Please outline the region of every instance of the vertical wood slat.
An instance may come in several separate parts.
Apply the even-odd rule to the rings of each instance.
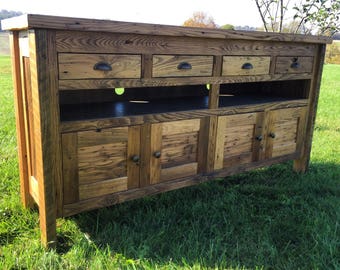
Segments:
[[[14,91],[14,103],[16,119],[16,127],[18,150],[19,167],[20,183],[20,187],[21,199],[24,207],[33,207],[33,199],[29,192],[29,185],[30,177],[28,167],[26,140],[27,140],[25,132],[24,115],[22,84],[21,78],[19,38],[19,33],[16,31],[10,33],[10,43],[12,63],[12,72]]]
[[[305,137],[306,124],[307,116],[307,107],[301,108],[300,115],[298,119],[298,125],[296,137],[296,150],[300,155],[300,156],[302,155],[303,145]]]
[[[270,138],[268,134],[271,132],[275,132],[274,127],[275,115],[275,111],[265,111],[264,116],[265,120],[263,135],[264,133],[264,141],[265,149],[264,158],[267,159],[271,158],[273,149],[273,145],[274,141],[272,138]]]
[[[78,159],[78,134],[75,132],[71,133],[66,133],[62,135],[62,141],[63,157],[62,155],[63,163],[63,192],[64,194],[63,199],[63,203],[66,204],[73,203],[79,201],[79,182]]]
[[[162,123],[156,123],[158,124],[153,124],[151,125],[151,129],[150,158],[150,183],[152,184],[159,183],[161,178],[161,158],[156,158],[154,155],[155,152],[161,152],[162,150]]]
[[[225,139],[225,134],[227,122],[227,117],[223,116],[219,117],[218,118],[217,128],[216,137],[216,148],[215,153],[214,170],[222,169],[223,168],[224,158]]]
[[[206,172],[207,168],[208,156],[208,152],[209,132],[209,117],[205,117],[200,120],[200,127],[198,137],[198,154],[197,158],[198,168],[198,173],[202,173]]]
[[[216,116],[212,116],[210,117],[209,118],[209,125],[208,123],[209,129],[209,134],[208,138],[209,138],[207,149],[208,149],[207,165],[206,172],[213,172],[214,170],[215,159],[216,147],[217,137],[218,117]]]
[[[140,156],[141,152],[140,150],[141,140],[141,130],[140,126],[131,126],[128,130],[128,139],[127,160],[127,173],[128,185],[128,189],[138,188],[140,185],[140,165],[132,161],[132,156],[136,155]]]
[[[55,31],[51,30],[43,30],[38,29],[29,31],[31,69],[32,83],[32,92],[34,111],[35,141],[34,142],[36,146],[37,178],[39,185],[39,208],[41,235],[42,243],[46,246],[53,247],[56,243],[56,217],[62,215],[62,174],[61,145],[59,131],[59,118],[57,62],[57,55],[55,45]]]
[[[151,148],[151,123],[147,123],[141,126],[141,136],[140,157],[140,168],[143,173],[140,174],[140,187],[144,187],[149,185],[150,183],[150,168]]]
[[[312,144],[314,124],[315,124],[315,120],[317,109],[317,105],[320,91],[320,87],[322,74],[324,61],[326,47],[325,43],[321,45],[319,45],[317,55],[314,59],[313,68],[313,75],[310,86],[309,93],[308,115],[306,123],[306,133],[305,133],[303,145],[301,146],[302,150],[302,154],[300,159],[294,160],[294,164],[293,167],[295,171],[300,172],[304,172],[307,170],[309,163]]]

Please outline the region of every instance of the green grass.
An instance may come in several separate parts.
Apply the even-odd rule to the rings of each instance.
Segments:
[[[24,210],[20,204],[12,89],[9,57],[0,57],[0,152],[1,156],[0,179],[0,269],[203,269],[336,269],[340,269],[340,123],[340,65],[325,65],[310,168],[306,174],[293,173],[291,162],[183,189],[141,199],[59,220],[57,224],[58,228],[59,245],[56,250],[46,251],[40,246],[38,215],[35,210]]]

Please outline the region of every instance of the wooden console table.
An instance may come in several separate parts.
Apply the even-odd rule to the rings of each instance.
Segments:
[[[42,243],[54,246],[56,239],[56,218],[63,217],[141,197],[192,185],[218,177],[225,176],[294,159],[294,170],[304,172],[308,165],[326,43],[332,42],[329,38],[323,37],[257,32],[229,31],[218,29],[207,29],[37,15],[25,15],[3,21],[3,28],[10,31],[12,57],[22,202],[27,207],[37,204],[39,208]]]

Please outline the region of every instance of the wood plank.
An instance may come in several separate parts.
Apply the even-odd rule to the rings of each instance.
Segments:
[[[200,76],[211,76],[213,69],[213,56],[195,56],[173,55],[153,55],[153,69],[152,73],[153,77],[177,77]],[[179,67],[181,63],[186,63],[190,68],[181,69]]]
[[[208,108],[211,109],[217,109],[219,106],[219,101],[220,85],[218,84],[211,84],[210,86],[209,95],[209,99]]]
[[[116,78],[141,78],[141,55],[126,55],[104,54],[81,54],[61,53],[58,55],[59,73],[59,77],[61,80],[76,79],[85,79]],[[105,63],[110,66],[112,70],[108,71],[95,70],[94,66],[99,63]]]
[[[275,145],[273,148],[272,153],[272,157],[276,157],[285,155],[290,154],[292,154],[296,152],[296,143],[287,143],[289,144],[281,145]]]
[[[223,169],[224,151],[225,140],[226,140],[225,134],[227,123],[227,116],[220,116],[222,117],[218,117],[218,120],[216,134],[216,143],[214,162],[214,170]]]
[[[257,161],[264,160],[265,158],[265,143],[266,139],[265,132],[266,132],[265,127],[265,112],[259,112],[257,113],[256,114],[256,118],[254,134],[253,143],[253,151],[252,149],[253,154],[252,159],[253,161]],[[257,139],[261,136],[261,140]]]
[[[161,158],[156,158],[156,153],[159,152],[163,155],[162,143],[163,127],[166,124],[156,123],[158,124],[153,124],[152,123],[150,133],[151,131],[150,144],[150,184],[154,184],[159,182],[161,179]]]
[[[298,125],[296,137],[296,151],[301,154],[302,154],[303,146],[305,138],[306,130],[307,111],[307,107],[303,107],[301,111],[301,114],[298,120]]]
[[[317,43],[331,43],[331,39],[329,37],[305,35],[301,35],[248,31],[240,31],[216,29],[199,28],[193,27],[186,27],[163,25],[142,23],[124,22],[117,21],[64,17],[45,15],[26,14],[18,17],[7,19],[2,22],[4,30],[32,28],[78,30],[86,31],[103,32],[130,33],[155,35],[174,36],[182,36],[199,37],[221,39],[230,39],[243,40],[241,39],[254,40],[283,41],[290,41],[308,43],[312,42]]]
[[[140,149],[141,153],[140,158],[140,167],[141,171],[140,176],[140,188],[150,185],[150,180],[151,170],[150,166],[151,160],[152,151],[151,153],[151,123],[145,123],[145,124],[141,126],[141,142]]]
[[[225,142],[224,147],[223,145],[224,152],[224,157],[236,155],[245,152],[251,152],[252,150],[253,143],[254,137],[254,129],[255,129],[254,125],[247,125],[243,126],[235,127],[230,127],[224,130]]]
[[[139,126],[130,126],[128,132],[128,139],[127,160],[127,188],[130,189],[138,188],[140,185],[140,162],[133,162],[132,157],[136,155],[140,157],[141,153],[140,149],[142,144],[141,137],[141,127]]]
[[[197,157],[198,169],[198,173],[203,173],[207,171],[208,155],[209,155],[208,150],[209,136],[210,118],[208,117],[202,117],[200,121],[200,129],[198,133],[198,153]]]
[[[190,132],[192,133],[187,133],[171,135],[163,136],[162,139],[162,155],[160,159],[161,161],[161,167],[164,168],[171,167],[175,165],[186,163],[197,162],[198,142],[198,132]]]
[[[160,181],[162,182],[172,180],[197,174],[197,170],[198,166],[197,162],[193,162],[195,163],[190,163],[177,166],[168,168],[162,169],[160,175]]]
[[[107,180],[93,183],[89,184],[83,184],[79,185],[79,194],[80,200],[86,200],[91,198],[103,196],[109,194],[123,191],[127,190],[128,186],[128,182],[127,177],[123,177],[119,178],[111,179]]]
[[[128,127],[118,127],[116,128],[98,129],[94,130],[79,132],[78,135],[78,145],[80,148],[84,147],[100,145],[108,144],[118,142],[116,143],[123,142],[128,142]]]
[[[71,90],[100,89],[104,89],[120,87],[143,87],[178,86],[183,85],[212,84],[235,83],[257,82],[266,81],[294,80],[311,79],[311,73],[299,73],[295,74],[290,74],[257,75],[251,76],[235,76],[213,77],[186,77],[164,78],[140,79],[102,79],[90,80],[86,79],[78,80],[59,80],[59,90],[64,91]]]
[[[29,170],[27,157],[28,157],[26,145],[27,138],[25,133],[23,97],[23,83],[21,80],[20,53],[19,44],[19,32],[11,32],[9,36],[10,38],[10,43],[12,63],[12,72],[14,92],[14,102],[16,125],[17,142],[18,148],[17,147],[19,163],[20,189],[21,200],[25,208],[26,207],[33,207],[33,200],[30,194],[29,187],[29,180],[30,176],[28,172]]]
[[[30,193],[32,197],[33,198],[35,203],[38,204],[39,202],[39,186],[38,182],[33,175],[32,177],[31,175],[30,180],[29,186],[30,192]]]
[[[39,184],[39,209],[41,233],[42,243],[47,246],[54,246],[56,242],[56,216],[62,216],[62,193],[63,189],[62,184],[62,165],[61,142],[59,130],[59,115],[58,93],[57,54],[55,48],[55,31],[35,30],[29,33],[30,46],[31,50],[30,52],[32,83],[32,90],[34,113],[35,141],[36,149],[37,174],[36,178]]]
[[[200,127],[200,119],[187,119],[189,120],[174,121],[163,123],[162,128],[162,133],[164,136],[167,135],[171,135],[187,133],[198,132]]]
[[[251,152],[244,152],[240,154],[233,156],[227,156],[223,161],[223,168],[226,168],[234,166],[238,166],[241,164],[251,163],[253,161],[252,157],[253,153]]]
[[[127,142],[123,141],[124,142],[115,142],[110,144],[106,144],[83,147],[78,147],[78,154],[79,184],[86,184],[108,179],[112,179],[127,176]]]
[[[124,54],[129,53],[135,54],[137,52],[143,54],[167,54],[172,53],[186,55],[233,55],[237,56],[242,55],[251,55],[255,56],[272,55],[289,56],[293,55],[306,56],[314,56],[316,49],[316,44],[310,44],[288,43],[278,41],[276,42],[237,40],[228,40],[206,39],[202,42],[197,42],[197,38],[189,37],[154,35],[147,36],[130,33],[123,34],[119,33],[88,32],[74,31],[57,31],[57,46],[58,52],[77,53],[81,52],[86,53],[120,53]]]
[[[256,123],[257,115],[257,113],[247,113],[243,114],[236,114],[232,116],[227,117],[226,120],[226,127],[231,127],[247,125],[252,125]]]
[[[222,76],[234,76],[243,75],[241,76],[258,75],[269,74],[270,63],[271,57],[269,56],[223,56],[223,61]],[[253,68],[249,69],[244,69],[243,66],[245,64],[251,64]]]
[[[142,57],[142,78],[144,78],[148,79],[152,78],[152,54],[143,54]]]
[[[78,135],[75,131],[74,133],[70,133],[62,134],[63,164],[63,191],[64,197],[63,204],[68,204],[77,202],[79,199],[79,180],[78,157]]]

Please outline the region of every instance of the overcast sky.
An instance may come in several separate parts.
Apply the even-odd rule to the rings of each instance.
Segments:
[[[237,26],[243,26],[247,25],[256,27],[262,25],[256,6],[253,0],[170,0],[166,1],[162,0],[98,0],[91,1],[87,0],[80,1],[74,0],[0,0],[0,9],[19,11],[27,13],[89,18],[106,19],[124,21],[141,22],[176,25],[182,25],[185,20],[192,16],[193,12],[198,11],[203,11],[214,18],[215,22],[219,25],[230,24]]]

